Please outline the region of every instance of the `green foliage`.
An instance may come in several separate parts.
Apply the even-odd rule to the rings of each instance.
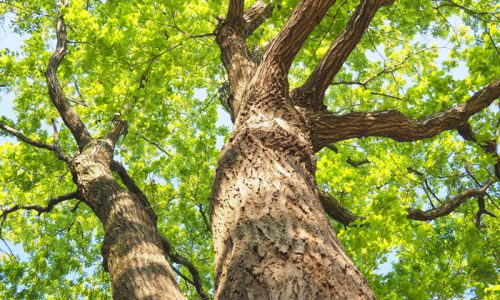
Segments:
[[[114,112],[130,123],[130,132],[120,143],[116,155],[147,195],[158,216],[160,230],[171,242],[175,250],[192,260],[199,270],[206,290],[213,290],[213,260],[210,231],[209,195],[218,156],[218,141],[229,133],[226,128],[217,126],[218,86],[227,79],[222,67],[214,37],[209,35],[218,26],[216,16],[223,16],[228,4],[222,1],[92,1],[74,0],[64,11],[70,43],[68,53],[58,73],[64,91],[93,135],[98,136],[110,127]],[[347,229],[333,223],[347,251],[381,299],[480,298],[494,299],[498,289],[498,218],[482,216],[483,228],[477,229],[474,219],[478,204],[471,200],[450,215],[431,222],[408,221],[406,207],[429,209],[429,198],[438,206],[429,189],[444,201],[468,188],[478,188],[467,170],[481,183],[491,176],[492,158],[477,144],[463,141],[454,131],[431,139],[406,144],[379,138],[338,142],[339,153],[326,149],[318,154],[317,183],[340,199],[344,206],[367,219]],[[381,8],[361,42],[350,56],[327,93],[327,104],[332,111],[340,113],[393,109],[417,118],[463,103],[475,91],[500,76],[498,13],[500,7],[492,1],[469,1],[431,1],[397,0],[393,6]],[[12,255],[5,244],[1,245],[0,262],[0,299],[40,299],[109,298],[109,277],[101,268],[100,246],[102,231],[100,223],[88,208],[72,200],[60,204],[51,213],[17,212],[9,215],[2,228],[2,237],[14,251]],[[57,1],[8,1],[0,1],[3,24],[24,38],[20,52],[0,48],[0,85],[15,96],[13,107],[15,118],[7,122],[34,139],[53,143],[52,119],[58,120],[60,146],[67,152],[75,151],[76,146],[49,99],[43,73],[54,47]],[[0,147],[0,206],[45,204],[48,199],[75,190],[70,173],[53,153],[31,147],[3,137]],[[290,74],[291,88],[303,82],[347,22],[358,1],[337,1],[296,58]],[[273,17],[262,25],[248,41],[251,50],[265,47],[279,30],[298,1],[274,1]],[[481,141],[498,136],[499,108],[491,107],[472,119],[471,124]],[[500,185],[492,185],[486,200],[488,209],[499,214],[492,202],[498,199]],[[181,280],[181,288],[194,300],[197,296],[192,287]],[[371,161],[356,168],[346,163],[347,158]],[[408,172],[409,167],[424,175]],[[184,267],[173,265],[186,274]],[[3,112],[7,104],[0,101]]]

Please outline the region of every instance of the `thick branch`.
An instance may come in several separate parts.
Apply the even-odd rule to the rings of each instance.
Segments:
[[[319,62],[317,66],[303,85],[292,92],[292,99],[298,103],[307,103],[314,106],[322,107],[323,98],[326,90],[332,81],[334,77],[338,72],[349,55],[358,44],[376,12],[380,6],[385,5],[392,4],[393,1],[385,0],[361,0],[354,13],[347,25],[341,33],[331,45],[327,52]]]
[[[256,1],[252,6],[245,11],[243,16],[244,22],[244,26],[245,36],[247,37],[251,35],[267,18],[271,17],[273,9],[273,5],[264,1]]]
[[[112,171],[116,172],[119,176],[124,185],[126,186],[128,190],[140,198],[141,200],[146,201],[146,207],[150,207],[150,205],[147,201],[147,197],[137,185],[134,180],[128,173],[125,168],[122,164],[114,160],[111,163],[110,167]]]
[[[228,9],[227,18],[228,21],[239,21],[242,19],[244,10],[244,0],[230,0]]]
[[[345,226],[349,226],[353,222],[358,219],[364,219],[364,217],[361,217],[353,213],[343,206],[339,201],[323,190],[319,189],[318,190],[320,201],[326,213],[335,220],[339,222]]]
[[[278,68],[286,74],[287,74],[294,58],[299,51],[309,35],[320,22],[330,7],[334,4],[335,0],[302,0],[297,6],[275,39],[271,43],[263,58],[261,66],[261,70],[265,72],[269,68]]]
[[[486,226],[482,224],[481,223],[481,218],[483,214],[485,214],[496,218],[496,215],[493,213],[487,210],[486,211],[484,197],[478,197],[478,212],[477,212],[475,217],[476,221],[476,224],[477,228],[482,228]]]
[[[66,194],[50,199],[45,207],[35,204],[25,205],[23,206],[15,205],[10,208],[6,209],[2,209],[2,213],[1,217],[4,221],[9,214],[19,210],[34,210],[38,212],[38,215],[45,213],[51,212],[56,205],[62,202],[73,199],[80,199],[79,193],[80,192],[76,191],[71,193]]]
[[[61,86],[57,77],[57,71],[65,55],[67,48],[67,37],[66,28],[63,16],[59,14],[57,21],[57,40],[56,49],[49,61],[45,74],[49,92],[52,101],[62,118],[65,124],[71,131],[80,149],[81,150],[92,138],[87,129],[76,113],[76,112],[64,95]]]
[[[330,143],[353,138],[358,138],[372,136],[379,136],[391,138],[397,141],[406,142],[429,138],[437,135],[444,131],[450,130],[458,128],[467,122],[468,118],[487,107],[500,96],[500,79],[493,82],[475,94],[465,103],[442,112],[436,113],[419,120],[413,120],[398,111],[387,111],[368,113],[355,112],[346,115],[338,116],[324,110],[318,111],[310,111],[309,115],[313,130],[316,136],[315,141],[315,149],[319,150],[324,146]]]
[[[252,78],[256,68],[255,64],[251,58],[246,42],[245,32],[242,20],[235,19],[233,14],[237,11],[233,4],[233,12],[230,4],[227,19],[222,22],[218,27],[215,32],[217,42],[221,51],[221,59],[228,73],[229,85],[229,92],[228,103],[229,109],[232,119],[238,114],[241,104],[241,100],[247,84]],[[230,1],[232,3],[239,1]]]
[[[246,42],[247,37],[270,16],[272,12],[272,5],[261,1],[255,2],[250,8],[243,12],[243,1],[231,1],[229,6],[227,18],[217,28],[215,32],[217,42],[221,51],[221,59],[228,73],[229,83],[229,95],[227,99],[227,106],[233,120],[238,115],[246,87],[255,73],[256,65],[249,52]]]
[[[110,169],[118,174],[122,182],[132,194],[134,194],[142,203],[152,219],[157,220],[157,217],[151,205],[143,191],[139,188],[135,181],[128,173],[124,166],[120,163],[114,160],[112,160],[110,164]]]
[[[174,253],[172,247],[166,238],[162,236],[162,243],[166,253],[169,258],[175,263],[185,266],[188,270],[192,276],[192,280],[186,279],[189,283],[193,285],[201,299],[206,300],[211,299],[205,291],[204,291],[201,278],[198,271],[190,261],[184,257],[180,255]],[[182,276],[184,275],[179,274]]]
[[[411,208],[406,209],[408,213],[407,218],[412,220],[425,221],[429,221],[451,214],[457,208],[471,198],[485,196],[487,189],[496,181],[488,180],[479,190],[469,189],[462,192],[449,201],[445,202],[440,206],[425,211]],[[319,190],[320,201],[327,214],[334,219],[346,226],[350,225],[353,222],[358,219],[364,220],[364,218],[353,213],[346,208],[336,199],[324,191]]]
[[[19,139],[19,140],[35,147],[52,151],[56,153],[59,159],[67,163],[70,163],[70,159],[57,145],[53,145],[38,141],[32,139],[24,135],[17,130],[1,122],[0,123],[0,130],[1,130]]]

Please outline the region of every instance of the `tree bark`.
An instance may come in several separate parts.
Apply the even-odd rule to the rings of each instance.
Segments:
[[[70,130],[79,148],[79,152],[72,160],[60,150],[58,145],[47,145],[25,137],[11,128],[1,124],[0,128],[9,132],[27,143],[56,152],[59,158],[70,165],[73,176],[73,181],[77,184],[79,197],[89,206],[102,222],[104,229],[104,239],[102,247],[103,263],[104,268],[110,274],[114,299],[185,299],[178,287],[172,270],[166,258],[167,253],[157,229],[156,216],[144,195],[113,159],[114,148],[119,138],[127,133],[128,124],[117,117],[113,121],[113,127],[106,138],[94,139],[65,96],[57,76],[57,71],[66,54],[68,41],[64,16],[58,13],[56,32],[57,36],[56,49],[50,59],[45,75],[50,97],[65,124]],[[128,190],[119,185],[112,173],[112,169],[117,170]],[[67,6],[67,1],[63,0],[60,5]]]
[[[215,255],[216,279],[215,299],[375,299],[366,281],[346,255],[321,206],[316,185],[315,173],[316,165],[312,134],[308,116],[304,115],[304,109],[293,106],[289,93],[288,71],[293,60],[306,39],[334,1],[320,1],[304,0],[299,3],[281,30],[268,47],[259,65],[242,63],[242,59],[249,61],[246,54],[246,30],[238,30],[252,8],[242,12],[241,1],[232,1],[227,18],[216,33],[222,59],[229,74],[232,101],[237,104],[230,107],[235,125],[232,136],[222,150],[212,190],[212,226]],[[236,39],[241,47],[230,47]],[[245,69],[245,74],[237,74],[234,70]]]
[[[315,157],[308,125],[305,118],[285,99],[273,92],[278,88],[273,81],[263,80],[246,95],[253,100],[242,110],[235,127],[233,135],[222,151],[213,188],[212,199],[213,236],[216,268],[216,299],[375,299],[366,281],[346,255],[320,204],[315,177]]]
[[[109,139],[95,139],[87,144],[82,150],[72,161],[71,166],[75,181],[83,199],[100,219],[104,227],[105,236],[102,247],[103,263],[104,267],[109,273],[111,278],[113,299],[185,299],[177,285],[171,268],[165,257],[166,253],[162,245],[161,237],[157,231],[156,218],[146,199],[120,186],[114,178],[110,166],[112,162],[113,142]]]

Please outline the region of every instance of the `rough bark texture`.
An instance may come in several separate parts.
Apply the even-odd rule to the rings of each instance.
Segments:
[[[246,42],[250,34],[271,15],[273,7],[267,2],[257,1],[245,11],[244,0],[230,0],[226,20],[220,23],[215,32],[223,63],[229,75],[229,108],[235,124],[233,135],[222,151],[212,191],[212,224],[216,269],[216,299],[374,299],[374,295],[364,279],[346,255],[321,206],[320,195],[328,212],[347,225],[358,217],[347,210],[327,194],[317,191],[315,176],[315,152],[335,141],[379,135],[401,141],[412,141],[431,137],[447,130],[457,129],[466,140],[475,141],[474,133],[467,125],[468,118],[491,105],[500,95],[500,81],[494,81],[472,96],[467,103],[414,121],[397,111],[373,112],[356,112],[342,116],[331,114],[323,104],[325,91],[365,32],[380,6],[393,4],[393,0],[361,0],[350,21],[333,42],[304,85],[289,93],[288,73],[295,57],[308,37],[335,1],[331,0],[301,0],[258,63],[251,58]],[[35,205],[18,206],[2,211],[2,215],[21,209],[49,212],[56,203],[76,197],[88,204],[103,223],[105,235],[102,251],[105,269],[110,273],[114,299],[184,299],[165,256],[169,254],[173,261],[185,265],[192,273],[194,285],[202,298],[208,298],[202,289],[200,276],[187,260],[175,254],[157,231],[156,217],[143,194],[121,165],[112,160],[115,142],[127,131],[127,124],[117,119],[107,138],[94,139],[64,95],[57,77],[57,71],[66,53],[67,35],[63,16],[59,15],[57,21],[57,44],[45,74],[51,100],[78,144],[79,152],[73,158],[62,152],[57,143],[51,145],[31,139],[8,125],[0,123],[0,129],[33,146],[53,151],[70,166],[78,188],[77,192],[51,199],[46,207]],[[408,217],[417,220],[430,220],[450,213],[471,197],[479,197],[478,220],[485,211],[483,199],[491,180],[479,190],[467,190],[448,203],[428,211],[408,209]],[[489,153],[496,153],[496,143],[488,142],[482,146]],[[114,178],[112,171],[117,172],[128,189],[122,188]],[[497,162],[496,175],[500,174]]]
[[[382,5],[391,5],[395,0],[361,0],[346,27],[330,46],[327,52],[320,61],[305,83],[300,87],[292,91],[292,100],[299,105],[305,105],[312,107],[323,108],[323,100],[325,92],[329,86],[334,76],[338,73],[346,59],[358,44],[376,12]]]
[[[245,110],[246,120],[236,127],[232,137],[222,152],[213,189],[213,230],[216,266],[217,299],[341,299],[374,298],[365,280],[346,256],[320,205],[315,179],[315,159],[311,141],[303,118],[283,101],[280,106],[277,102],[263,99]]]
[[[102,222],[104,227],[105,235],[102,247],[103,265],[110,274],[114,299],[180,299],[184,298],[177,285],[171,268],[165,258],[166,254],[160,236],[157,231],[156,219],[146,200],[120,186],[114,178],[110,166],[112,161],[113,145],[112,141],[108,139],[97,139],[88,143],[82,151],[73,160],[71,166],[78,188],[84,200],[92,209]]]
[[[296,49],[284,49],[285,38],[279,35],[271,44],[258,68],[249,74],[254,74],[250,82],[240,77],[244,89],[240,99],[233,99],[239,104],[238,111],[232,111],[236,117],[233,135],[222,151],[212,193],[213,215],[213,233],[216,269],[216,299],[338,299],[375,298],[365,280],[345,254],[321,207],[315,181],[315,160],[309,125],[305,117],[290,103],[288,92],[287,67],[311,28],[307,28],[296,36],[292,44]],[[318,20],[308,14],[304,16],[296,11],[284,27],[287,35],[300,30],[300,19],[317,24]],[[235,58],[228,58],[225,63],[229,73],[241,62]],[[224,40],[233,36],[219,32],[218,40],[224,55]],[[306,1],[297,10],[314,7],[313,3]],[[322,3],[325,12],[329,4]]]
[[[58,145],[49,145],[29,139],[13,129],[3,124],[0,128],[9,132],[27,143],[56,152],[59,158],[70,165],[74,181],[77,185],[79,198],[87,204],[99,218],[103,224],[105,235],[102,247],[103,266],[110,274],[114,299],[184,299],[175,280],[172,270],[166,259],[167,253],[157,230],[156,217],[144,195],[120,165],[113,161],[113,153],[116,142],[123,135],[127,133],[128,124],[116,117],[113,122],[113,127],[106,138],[94,139],[65,96],[57,76],[57,71],[66,53],[68,39],[63,15],[59,14],[57,20],[57,38],[56,49],[51,57],[45,73],[49,94],[53,104],[57,109],[65,124],[70,130],[79,148],[79,152],[72,160],[60,150]],[[113,176],[111,167],[118,172],[123,181],[129,188],[128,190],[120,186]],[[60,5],[67,6],[67,1],[63,0]]]
[[[462,128],[471,116],[481,111],[490,105],[500,97],[500,79],[492,82],[476,93],[465,103],[441,112],[436,113],[418,120],[414,120],[395,110],[368,113],[356,112],[345,115],[335,115],[325,110],[308,111],[308,115],[314,129],[315,135],[315,148],[320,149],[330,143],[348,139],[372,136],[381,136],[404,142],[414,141],[435,136],[445,131]]]
[[[288,86],[288,69],[306,39],[334,1],[313,1],[305,0],[300,2],[278,35],[270,44],[259,64],[249,63],[245,40],[247,36],[244,23],[253,8],[243,12],[237,1],[231,1],[227,18],[216,34],[223,62],[229,74],[232,102],[238,104],[230,106],[235,125],[232,137],[223,148],[212,191],[212,225],[216,270],[216,299],[373,299],[374,295],[364,279],[346,255],[321,206],[316,186],[315,173],[316,164],[310,125],[306,115],[291,103]],[[265,10],[261,9],[261,16],[267,16]]]

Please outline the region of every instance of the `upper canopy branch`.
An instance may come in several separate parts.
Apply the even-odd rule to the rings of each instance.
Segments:
[[[462,192],[449,201],[445,202],[441,206],[428,210],[424,211],[416,209],[410,208],[408,210],[408,218],[414,220],[427,221],[451,214],[454,210],[464,203],[469,199],[475,197],[480,197],[485,195],[487,190],[495,181],[489,179],[481,188],[477,190],[471,189],[466,190]]]
[[[232,0],[229,4],[227,16],[223,23],[220,27],[227,26],[231,27],[236,30],[238,35],[245,39],[249,37],[265,20],[271,16],[273,8],[272,4],[261,0],[257,1],[250,7],[246,10],[244,10],[244,0]]]
[[[61,116],[65,124],[71,131],[80,149],[81,150],[92,138],[84,124],[79,118],[74,109],[64,95],[59,81],[57,77],[57,71],[66,53],[68,40],[67,39],[66,26],[62,14],[59,14],[57,21],[57,26],[56,30],[57,38],[56,49],[50,59],[45,75],[51,100]],[[66,1],[62,1],[62,5],[66,5]]]
[[[297,6],[275,39],[270,44],[263,58],[261,65],[263,71],[270,67],[277,67],[287,73],[296,55],[309,35],[320,22],[328,10],[335,2],[334,0],[302,0]]]
[[[456,129],[466,123],[469,117],[477,113],[487,107],[500,96],[500,80],[496,80],[485,87],[474,95],[465,103],[445,111],[436,113],[419,120],[414,120],[395,110],[369,113],[356,112],[345,115],[338,116],[324,110],[310,112],[309,116],[315,136],[315,147],[318,151],[324,146],[330,143],[348,139],[375,136],[387,137],[398,141],[405,142],[413,141],[432,137],[444,131]]]
[[[407,209],[407,218],[411,220],[428,221],[451,214],[457,208],[471,198],[484,196],[489,187],[496,181],[489,180],[479,189],[468,189],[462,192],[450,200],[437,207],[427,210],[422,210],[410,208]],[[319,189],[319,195],[321,203],[327,214],[334,219],[346,226],[350,225],[353,222],[358,219],[364,219],[364,217],[354,214],[342,205],[339,201],[323,190]]]
[[[251,81],[256,69],[256,64],[251,57],[246,42],[247,37],[270,16],[272,12],[272,4],[267,4],[263,1],[258,1],[245,11],[243,9],[245,1],[230,1],[226,19],[218,26],[215,32],[216,40],[221,51],[221,59],[228,73],[229,83],[229,91],[228,104],[230,112],[233,118],[238,114],[241,104],[241,100],[247,84]]]
[[[408,55],[398,62],[384,67],[384,68],[373,75],[365,79],[361,80],[362,79],[357,79],[353,81],[335,81],[330,83],[330,85],[357,85],[361,86],[367,90],[369,84],[376,79],[385,74],[391,73],[399,69],[409,62],[411,58],[417,56],[422,53],[428,51],[432,49],[438,49],[442,47],[430,47],[420,50]]]
[[[62,202],[73,199],[81,199],[78,191],[69,193],[50,199],[45,207],[37,204],[33,204],[25,205],[21,206],[17,204],[11,207],[6,209],[2,209],[2,214],[1,216],[2,220],[5,220],[9,214],[19,210],[33,210],[37,211],[39,215],[42,213],[46,213],[52,211],[55,206],[56,205]]]
[[[340,34],[331,45],[305,83],[300,87],[292,91],[292,100],[297,103],[303,105],[307,103],[310,106],[322,107],[322,104],[325,92],[336,74],[337,74],[347,58],[359,42],[370,23],[377,10],[383,5],[393,4],[394,0],[361,0],[349,22]]]
[[[114,118],[113,119],[113,126],[107,137],[112,141],[113,147],[115,146],[120,137],[126,135],[128,132],[128,123],[127,121],[121,120],[119,114],[115,114]]]
[[[265,20],[271,16],[273,10],[273,6],[271,3],[267,3],[263,1],[256,1],[252,6],[245,11],[243,16],[244,24],[244,33],[246,37],[250,36]]]
[[[493,166],[496,177],[500,180],[500,156],[497,152],[497,144],[495,139],[483,142],[478,142],[470,124],[466,123],[456,129],[462,137],[466,140],[474,142],[479,144],[483,148],[484,152],[492,154],[496,156],[496,162]]]
[[[244,0],[230,0],[229,3],[228,11],[226,20],[230,22],[233,21],[239,21],[243,18],[244,6]]]
[[[0,123],[0,130],[1,130],[19,139],[19,140],[35,147],[52,151],[56,153],[59,159],[69,164],[71,159],[70,159],[67,154],[60,149],[58,145],[47,144],[43,142],[37,141],[26,136],[24,134],[17,130],[1,122]]]

